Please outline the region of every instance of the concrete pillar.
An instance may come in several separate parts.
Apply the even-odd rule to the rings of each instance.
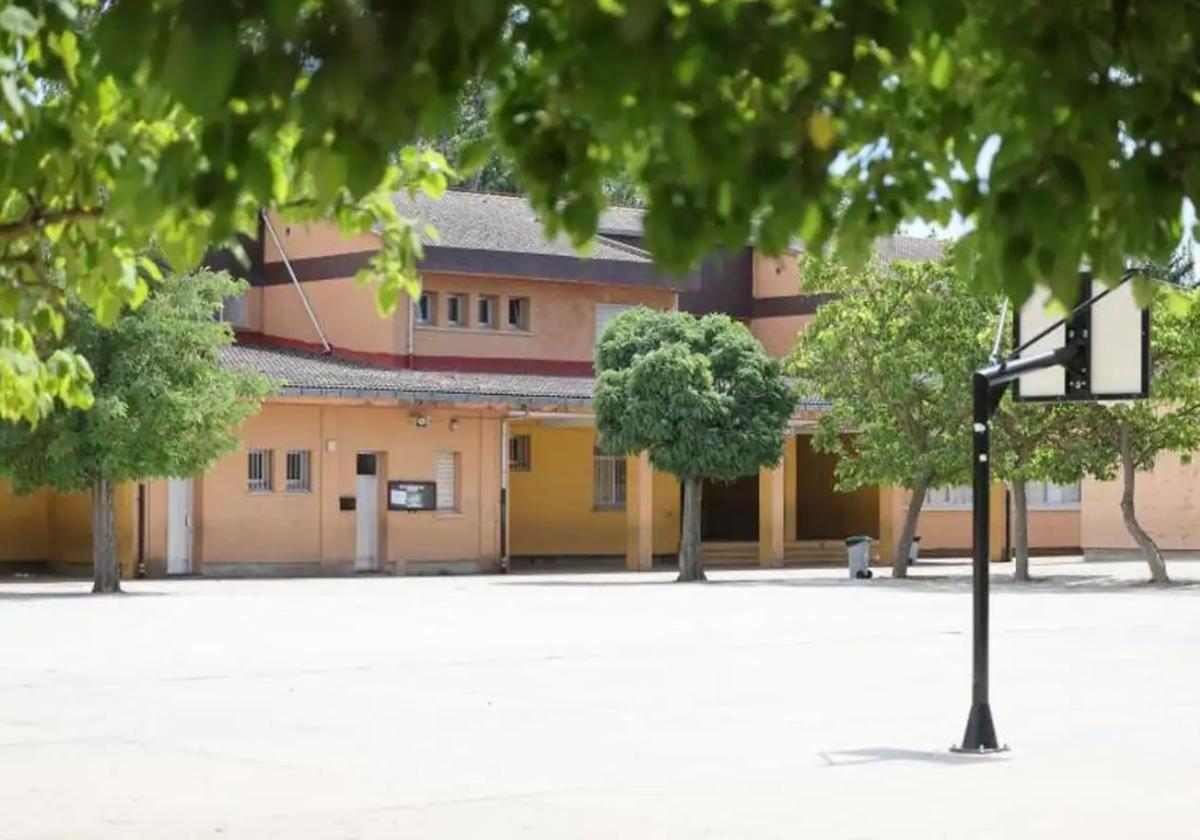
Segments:
[[[900,489],[891,485],[879,485],[879,534],[878,553],[879,563],[887,565],[891,563],[899,533],[902,526],[901,516],[897,517],[896,504],[896,496],[904,492]]]
[[[647,451],[634,456],[628,456],[626,462],[626,569],[630,571],[648,571],[652,568],[653,482],[652,470]]]
[[[1006,485],[1001,482],[994,482],[990,494],[989,523],[989,560],[993,562],[1000,562],[1004,560],[1004,551],[1006,531]]]
[[[785,503],[785,464],[781,463],[775,467],[760,469],[759,482],[759,539],[758,544],[759,566],[766,568],[778,568],[783,566],[784,557]]]
[[[785,440],[785,448],[783,476],[784,486],[784,543],[798,539],[798,506],[799,502],[797,490],[797,472],[798,458],[797,447],[801,445],[808,445],[807,441],[801,441],[797,436],[788,436]]]

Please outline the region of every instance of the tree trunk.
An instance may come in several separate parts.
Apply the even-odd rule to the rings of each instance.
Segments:
[[[929,482],[928,474],[920,477],[913,488],[911,497],[898,543],[892,562],[893,577],[902,578],[907,577],[909,559],[919,517],[927,491]]]
[[[698,581],[706,581],[703,565],[701,534],[701,514],[702,480],[699,476],[690,476],[683,481],[683,511],[681,540],[679,556],[679,575],[677,580],[681,582]]]
[[[114,489],[110,481],[96,478],[93,482],[92,497],[92,530],[94,577],[93,593],[112,593],[120,591],[120,573],[117,555]]]
[[[1119,446],[1123,483],[1123,490],[1120,506],[1126,528],[1141,550],[1148,564],[1153,582],[1168,583],[1169,577],[1163,556],[1156,543],[1141,526],[1136,517],[1134,498],[1136,469],[1133,458],[1129,426],[1122,421],[1119,428]]]
[[[1013,525],[1015,541],[1014,578],[1021,581],[1030,581],[1029,562],[1028,505],[1027,501],[1026,486],[1024,481],[1013,481],[1010,485],[1013,496]]]

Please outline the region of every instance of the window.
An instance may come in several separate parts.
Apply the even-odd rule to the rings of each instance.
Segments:
[[[516,330],[529,330],[529,298],[509,298],[507,302],[508,308],[508,328]]]
[[[599,304],[596,306],[595,319],[595,344],[598,345],[602,337],[604,329],[613,318],[632,307],[628,305]]]
[[[436,492],[436,507],[438,511],[455,511],[459,509],[457,492],[458,488],[459,454],[455,452],[439,452],[436,456],[435,472]]]
[[[219,316],[219,320],[235,327],[246,327],[246,302],[243,296],[239,295],[224,298]]]
[[[250,449],[248,453],[248,491],[253,492],[271,492],[273,488],[273,450],[267,449]]]
[[[496,319],[497,301],[494,296],[480,296],[477,301],[477,311],[476,326],[483,328],[494,329],[497,325]]]
[[[531,437],[527,434],[512,436],[509,441],[509,469],[516,471],[529,471],[531,467]]]
[[[286,492],[310,492],[311,488],[310,479],[310,450],[289,450],[286,455],[285,488]]]
[[[971,486],[967,485],[929,489],[922,509],[960,509],[972,507],[973,493]]]
[[[449,294],[446,298],[446,324],[450,326],[466,326],[465,296],[460,294]]]
[[[415,305],[416,309],[416,323],[422,325],[431,325],[436,324],[437,317],[437,297],[435,293],[429,292],[423,292]]]
[[[1032,482],[1026,482],[1026,493],[1027,503],[1030,508],[1072,508],[1078,506],[1081,500],[1080,483],[1059,485],[1048,482]]]
[[[599,509],[623,509],[626,501],[626,463],[624,456],[608,455],[594,449],[594,508]]]

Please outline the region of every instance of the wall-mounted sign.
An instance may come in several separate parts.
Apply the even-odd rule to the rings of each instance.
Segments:
[[[423,511],[431,511],[436,509],[436,483],[428,481],[388,481],[388,510]]]

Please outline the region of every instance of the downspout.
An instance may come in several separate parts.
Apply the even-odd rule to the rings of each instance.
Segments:
[[[408,305],[406,336],[406,366],[409,370],[415,368],[414,357],[414,334],[415,306],[414,302],[410,300]]]
[[[265,210],[261,210],[260,214],[265,226],[280,254],[286,270],[298,294],[309,319],[320,339],[323,347],[323,353],[327,355],[332,354],[332,349],[317,319],[306,294],[296,275],[282,243],[269,220]]]
[[[501,422],[500,485],[499,512],[500,548],[500,570],[506,574],[510,568],[509,537],[509,513],[508,496],[509,474],[509,420],[506,416]]]

